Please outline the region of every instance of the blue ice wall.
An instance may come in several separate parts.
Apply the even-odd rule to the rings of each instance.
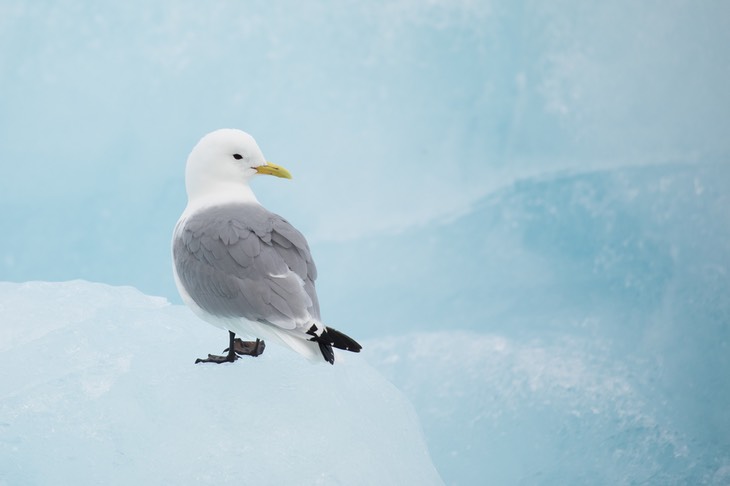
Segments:
[[[268,158],[292,169],[294,182],[258,181],[260,200],[285,215],[309,235],[317,253],[319,243],[405,229],[465,210],[494,190],[524,179],[558,171],[608,169],[654,163],[683,163],[721,159],[727,154],[730,68],[726,22],[730,15],[726,2],[451,2],[218,2],[213,6],[177,1],[113,4],[69,0],[57,2],[1,2],[0,12],[0,146],[2,223],[11,229],[0,242],[0,277],[7,280],[84,278],[136,286],[149,293],[175,297],[167,260],[169,233],[184,204],[183,167],[187,152],[203,133],[222,126],[242,127],[255,135]]]
[[[334,284],[330,290],[336,302],[350,302],[350,308],[330,318],[380,335],[366,346],[384,372],[407,393],[420,411],[434,459],[444,478],[456,484],[726,484],[730,478],[730,297],[730,199],[727,191],[730,169],[726,164],[664,165],[556,176],[522,182],[482,200],[465,216],[386,238],[373,238],[352,246],[359,258],[353,259],[342,245],[326,250],[327,275],[358,275],[364,282],[355,293]]]
[[[572,465],[587,464],[577,453],[558,470],[534,469],[535,482],[562,484],[568,478],[600,478],[606,484],[648,481],[722,484],[730,473],[730,364],[727,357],[730,338],[730,67],[730,4],[724,1],[533,1],[215,2],[176,1],[108,3],[70,1],[0,1],[0,199],[0,281],[81,279],[128,285],[178,301],[170,273],[169,234],[185,203],[183,172],[186,155],[202,134],[225,125],[244,129],[255,135],[267,158],[292,170],[294,181],[257,180],[254,187],[261,201],[307,233],[320,269],[319,291],[325,320],[364,338],[401,335],[403,369],[393,371],[388,352],[382,351],[383,368],[410,396],[422,417],[435,462],[448,484],[484,476],[484,456],[509,449],[483,438],[490,434],[518,444],[535,437],[523,434],[522,423],[545,422],[528,407],[509,425],[483,429],[470,451],[451,444],[440,410],[475,424],[495,383],[520,378],[503,362],[472,360],[457,366],[458,350],[447,349],[448,365],[423,361],[409,340],[414,333],[459,330],[519,343],[535,340],[556,355],[601,357],[577,361],[597,371],[584,379],[618,374],[663,436],[682,437],[661,456],[641,456],[667,442],[644,442],[631,464],[654,464],[632,475],[570,475]],[[587,430],[612,431],[616,421],[580,422],[560,435],[545,429],[546,448],[609,447],[595,457],[617,458],[632,439],[630,422],[612,439],[580,442]],[[505,371],[499,380],[457,381],[457,392],[478,388],[460,408],[448,408],[451,398],[423,393],[423,374],[472,377],[491,365]],[[498,484],[529,480],[499,471],[492,477]],[[567,403],[548,393],[525,403]],[[621,394],[613,403],[616,417],[626,417]],[[584,344],[568,349],[551,344],[562,339]],[[582,395],[569,406],[592,407]],[[609,473],[626,464],[602,462]],[[597,355],[586,343],[600,343]]]

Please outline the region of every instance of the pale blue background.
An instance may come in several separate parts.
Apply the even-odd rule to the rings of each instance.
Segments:
[[[576,338],[604,345],[598,369],[613,369],[643,393],[641,401],[664,433],[682,437],[647,449],[667,448],[666,455],[634,458],[642,471],[622,477],[625,484],[640,480],[720,484],[730,477],[730,74],[730,3],[723,1],[472,1],[160,2],[10,1],[0,1],[0,281],[84,279],[126,285],[179,302],[170,273],[170,233],[185,204],[183,173],[186,154],[204,133],[220,127],[238,127],[254,134],[267,158],[292,170],[294,181],[263,178],[254,183],[260,200],[299,227],[308,237],[320,269],[319,291],[325,321],[359,338],[374,339],[423,331],[470,331],[546,343]],[[395,372],[390,378],[409,393],[423,419],[436,464],[447,482],[467,484],[505,465],[504,460],[489,464],[487,448],[440,450],[452,438],[429,421],[431,404]],[[602,448],[615,472],[616,450],[604,440],[592,441],[583,421],[550,447],[580,451]],[[563,458],[557,471],[529,482],[562,484],[584,458]],[[635,442],[635,428],[609,420],[591,427],[620,429],[617,444]],[[536,416],[528,411],[509,436],[517,444],[535,441],[520,428]],[[460,356],[445,337],[443,352]],[[514,476],[494,474],[504,483],[517,482]]]

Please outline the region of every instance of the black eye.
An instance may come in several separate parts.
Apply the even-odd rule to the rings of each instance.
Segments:
[[[241,154],[235,153],[237,154],[233,154],[234,159],[239,160],[243,158]]]

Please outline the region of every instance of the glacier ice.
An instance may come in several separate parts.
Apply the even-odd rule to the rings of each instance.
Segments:
[[[599,2],[572,0],[517,2],[506,0],[345,2],[318,0],[283,5],[267,1],[203,3],[168,0],[139,4],[67,0],[63,2],[0,2],[0,227],[0,281],[84,279],[132,287],[179,302],[170,273],[169,238],[184,203],[183,166],[191,144],[212,129],[228,126],[252,131],[269,159],[291,168],[296,180],[287,186],[262,181],[255,187],[260,199],[305,232],[321,270],[318,289],[326,321],[370,339],[366,358],[406,393],[419,413],[434,462],[448,484],[463,484],[476,476],[543,484],[562,484],[595,471],[591,483],[730,484],[730,203],[729,168],[730,58],[727,1]],[[38,362],[31,345],[69,335],[68,322],[90,322],[104,292],[77,286],[65,307],[62,287],[49,314],[31,303],[0,324],[0,349]],[[220,350],[220,336],[192,326],[184,331],[202,342],[187,354]],[[104,400],[105,381],[95,383],[89,370],[87,389]],[[86,293],[88,306],[74,305],[74,292]],[[503,403],[505,422],[492,420]],[[83,378],[83,362],[71,381]]]
[[[430,460],[417,419],[409,402],[386,380],[358,356],[339,356],[337,366],[316,366],[273,344],[263,356],[226,366],[194,366],[195,357],[223,347],[226,335],[198,320],[183,307],[169,305],[165,299],[145,296],[136,290],[78,281],[65,283],[0,284],[0,307],[3,317],[0,338],[0,485],[86,484],[443,484]]]
[[[333,321],[349,318],[358,326],[404,336],[373,340],[367,346],[379,358],[375,365],[411,398],[422,420],[433,458],[446,482],[490,477],[498,484],[538,483],[543,484],[579,483],[604,484],[725,484],[730,460],[730,298],[730,197],[727,190],[730,168],[725,164],[694,163],[565,174],[525,181],[494,194],[460,217],[393,235],[327,247],[322,264],[328,296],[336,301],[353,303],[345,314],[334,308]],[[339,282],[347,274],[361,277],[356,295],[345,286],[330,286],[329,279]],[[369,312],[368,303],[377,302],[389,318]],[[494,457],[502,468],[485,467],[482,457]]]
[[[609,341],[536,333],[517,339],[498,334],[465,331],[447,332],[415,333],[368,342],[372,362],[412,400],[422,421],[434,462],[448,484],[533,484],[550,485],[573,484],[613,485],[644,484],[698,484],[725,485],[730,479],[730,461],[726,438],[705,436],[700,420],[689,424],[668,402],[671,391],[662,388],[660,364],[636,357],[618,358]],[[714,393],[715,406],[728,403],[726,388]]]
[[[256,189],[261,201],[287,218],[317,243],[429,223],[466,208],[495,189],[527,178],[569,170],[613,169],[650,163],[695,161],[728,154],[729,72],[727,1],[666,0],[661,7],[641,2],[540,1],[527,4],[505,0],[437,2],[400,1],[344,2],[323,0],[279,6],[262,1],[203,4],[164,0],[143,6],[72,0],[61,3],[6,2],[0,8],[0,86],[0,157],[4,172],[0,182],[0,222],[23,235],[0,242],[0,279],[9,281],[79,279],[132,285],[147,293],[177,299],[174,284],[167,278],[170,228],[184,206],[183,168],[186,155],[202,134],[228,125],[252,132],[269,159],[290,168],[297,183],[286,186],[261,182]],[[65,236],[54,240],[55,253],[47,250],[45,238],[50,234]],[[116,265],[111,262],[132,260],[135,264]]]
[[[726,181],[730,180],[730,163],[682,163],[563,173],[520,181],[478,201],[466,214],[392,234],[379,234],[346,243],[321,243],[319,292],[336,305],[328,307],[328,319],[384,334],[397,322],[398,332],[451,328],[514,332],[536,329],[535,317],[549,316],[553,331],[586,332],[570,323],[592,317],[614,317],[615,326],[600,331],[631,341],[664,313],[686,312],[721,333],[723,317],[730,313],[730,254],[730,192]],[[682,327],[683,319],[677,319],[675,332],[691,333],[691,327]],[[359,277],[356,285],[341,285],[351,274]],[[387,309],[388,319],[381,318],[381,309]],[[644,321],[630,328],[623,324]]]

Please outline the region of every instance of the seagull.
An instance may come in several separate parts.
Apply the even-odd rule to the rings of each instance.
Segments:
[[[322,323],[315,285],[317,270],[305,237],[285,219],[263,207],[258,201],[249,184],[254,177],[261,174],[290,179],[291,175],[285,168],[266,161],[254,138],[246,132],[235,129],[219,129],[204,136],[191,151],[186,163],[185,180],[188,202],[174,229],[172,242],[173,270],[176,285],[183,301],[202,320],[229,332],[229,344],[222,355],[209,354],[205,359],[197,359],[196,363],[231,363],[243,355],[258,356],[265,350],[265,340],[271,340],[287,346],[310,360],[334,364],[335,358],[333,347],[358,353],[362,347],[354,339]],[[235,334],[253,337],[256,341],[244,341]]]

